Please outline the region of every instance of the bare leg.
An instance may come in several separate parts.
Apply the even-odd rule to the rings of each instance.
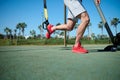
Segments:
[[[78,18],[82,19],[81,20],[81,23],[78,27],[76,36],[75,45],[73,46],[77,46],[80,42],[80,40],[82,37],[89,22],[89,17],[87,13],[88,12],[85,12],[83,13],[79,15],[78,14]]]
[[[75,45],[73,46],[77,46],[80,42],[80,40],[82,37],[89,22],[89,17],[87,13],[88,12],[84,12],[79,15],[77,17],[81,19],[81,23],[78,27],[76,36]],[[67,24],[58,25],[58,26],[50,28],[53,30],[72,30],[74,27],[76,23],[76,22],[70,19],[69,18]]]
[[[76,23],[76,22],[70,19],[68,19],[67,24],[58,25],[58,26],[50,28],[53,30],[72,30]]]

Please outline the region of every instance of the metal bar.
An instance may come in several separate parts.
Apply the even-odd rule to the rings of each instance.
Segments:
[[[100,7],[100,5],[96,4],[96,0],[94,0],[94,3],[96,7],[101,18],[103,23],[104,23],[104,27],[105,27],[108,33],[113,44],[114,44],[114,37],[107,22],[103,13]]]
[[[67,40],[66,37],[67,39],[66,34],[66,29],[64,32],[64,46],[67,47],[67,42],[66,44]],[[66,24],[66,7],[64,3],[64,24]]]

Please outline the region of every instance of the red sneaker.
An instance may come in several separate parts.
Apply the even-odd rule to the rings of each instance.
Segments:
[[[46,38],[49,39],[51,35],[54,31],[50,29],[54,26],[50,24],[47,26],[47,28],[49,32],[46,33]]]
[[[73,46],[72,51],[74,53],[79,53],[84,54],[88,53],[88,50],[87,50],[81,46],[80,42],[77,47]]]

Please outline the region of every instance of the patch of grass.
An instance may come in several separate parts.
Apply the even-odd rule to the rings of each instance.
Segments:
[[[64,43],[64,39],[58,39],[52,38],[50,39],[18,39],[20,40],[12,39],[13,40],[7,39],[0,39],[0,46],[13,45],[63,45]],[[91,40],[83,39],[81,40],[82,44],[110,44],[111,42],[107,39],[105,39],[101,40],[103,39],[99,40]],[[67,44],[73,45],[75,43],[75,39],[69,39],[68,41],[67,39]]]

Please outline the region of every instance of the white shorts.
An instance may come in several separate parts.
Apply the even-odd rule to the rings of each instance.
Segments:
[[[77,22],[78,20],[77,16],[82,13],[86,11],[80,0],[64,0],[65,5],[68,7],[68,20],[69,18]]]

